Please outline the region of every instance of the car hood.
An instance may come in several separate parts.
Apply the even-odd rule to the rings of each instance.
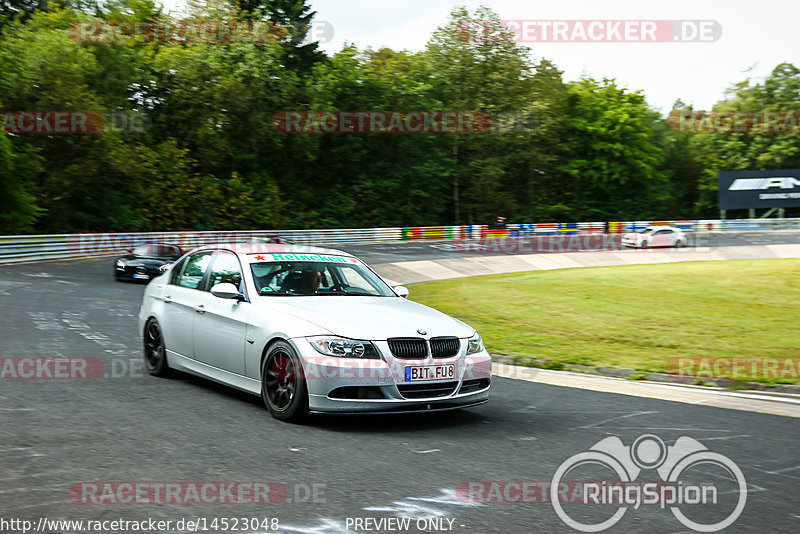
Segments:
[[[637,240],[641,238],[641,237],[645,235],[650,235],[648,234],[642,234],[637,232],[634,232],[630,233],[626,233],[621,236],[625,239]]]
[[[168,263],[174,262],[176,260],[165,257],[163,258],[146,257],[131,255],[126,255],[119,258],[117,258],[122,260],[131,265],[158,266]]]
[[[353,339],[382,340],[393,337],[421,337],[418,329],[423,331],[425,336],[455,336],[461,338],[470,337],[475,331],[465,324],[445,314],[421,304],[398,297],[336,296],[306,296],[284,297],[259,297],[258,305],[274,309],[279,308],[281,312],[288,313],[301,319],[315,324],[332,334]]]

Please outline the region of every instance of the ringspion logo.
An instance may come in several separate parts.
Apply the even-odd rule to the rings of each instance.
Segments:
[[[652,434],[639,435],[630,446],[625,446],[619,437],[613,436],[602,439],[586,451],[571,456],[556,469],[550,488],[550,501],[558,517],[571,528],[583,532],[600,532],[617,524],[630,508],[638,509],[642,505],[658,505],[662,508],[668,508],[675,518],[687,528],[700,532],[715,532],[731,526],[743,511],[747,498],[747,484],[741,469],[728,457],[710,450],[697,440],[684,436],[678,438],[672,446],[667,446],[661,438]],[[559,498],[561,483],[572,473],[586,467],[608,470],[614,479],[583,483],[581,504],[609,509],[593,522],[586,513],[570,515]],[[701,466],[721,469],[733,486],[730,491],[720,491],[718,477],[712,482],[699,481],[696,469]],[[706,511],[715,506],[722,511],[710,521],[693,518],[699,505]],[[633,484],[642,472],[652,470],[657,473],[662,482],[656,483]]]

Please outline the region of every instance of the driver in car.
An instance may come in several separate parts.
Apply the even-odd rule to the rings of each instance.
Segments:
[[[309,295],[314,295],[321,285],[322,279],[322,273],[317,270],[303,270],[301,277],[300,290],[302,294]]]

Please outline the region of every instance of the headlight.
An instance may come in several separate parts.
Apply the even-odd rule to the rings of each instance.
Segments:
[[[377,350],[371,342],[365,341],[334,337],[313,337],[307,339],[317,352],[329,356],[349,358],[378,359],[380,358]]]
[[[120,258],[116,260],[116,266],[119,267],[125,267],[126,263],[123,259]]]
[[[483,345],[481,336],[476,333],[473,337],[468,340],[467,354],[472,354],[480,352],[484,350],[484,346]]]

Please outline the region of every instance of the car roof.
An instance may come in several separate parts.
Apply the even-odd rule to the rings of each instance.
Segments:
[[[332,256],[355,257],[351,254],[340,250],[309,246],[273,243],[260,243],[256,244],[246,243],[225,243],[221,244],[207,245],[194,250],[215,250],[219,249],[232,251],[243,257],[260,254],[300,254],[311,255],[311,254]]]
[[[652,226],[648,226],[647,229],[659,230],[663,229],[667,229],[678,230],[679,228],[667,225],[654,225]]]

